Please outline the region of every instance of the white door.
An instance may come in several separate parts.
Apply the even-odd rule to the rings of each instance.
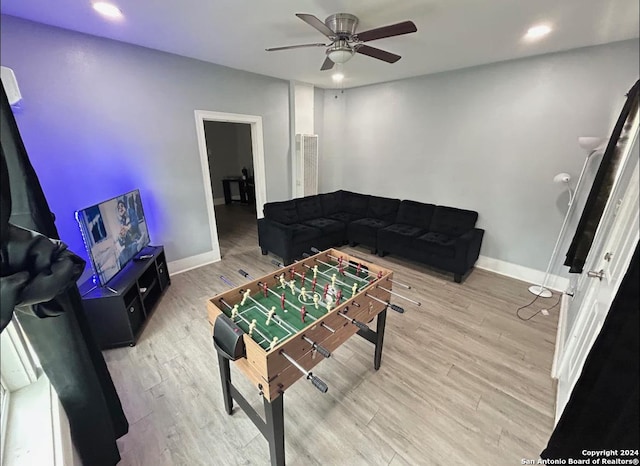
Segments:
[[[593,244],[575,292],[581,294],[585,297],[578,302],[579,308],[576,320],[565,347],[558,373],[558,387],[556,407],[556,423],[559,418],[580,375],[587,356],[602,327],[614,297],[627,270],[640,235],[639,216],[639,181],[637,126],[630,136],[634,136],[628,147],[620,173],[595,236]]]

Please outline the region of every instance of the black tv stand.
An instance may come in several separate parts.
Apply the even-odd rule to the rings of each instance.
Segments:
[[[107,286],[96,286],[91,279],[80,286],[85,314],[101,349],[105,349],[126,346],[134,346],[160,299],[170,282],[163,246],[147,246],[141,253],[145,256],[151,256],[146,259],[130,261],[118,274],[109,281]]]

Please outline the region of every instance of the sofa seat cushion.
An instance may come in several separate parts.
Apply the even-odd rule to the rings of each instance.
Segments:
[[[321,230],[312,227],[307,225],[299,224],[293,224],[289,226],[293,234],[293,242],[296,243],[308,241],[317,238],[322,234]]]
[[[317,219],[308,220],[303,224],[321,230],[323,234],[328,234],[342,231],[345,227],[344,223],[336,220],[324,218],[315,218]]]
[[[362,228],[380,230],[378,229],[384,228],[390,225],[390,222],[374,218],[364,218],[353,221],[349,224],[349,228],[353,228],[362,229]]]
[[[326,217],[346,224],[350,222],[352,218],[351,214],[350,214],[346,212],[337,212],[332,214],[325,216]]]
[[[429,232],[416,238],[414,244],[419,251],[434,255],[452,258],[455,257],[455,250],[456,238],[445,234],[434,232]]]
[[[350,213],[352,219],[365,218],[367,213],[370,196],[347,191],[343,191],[341,201],[343,205],[341,210]]]
[[[263,209],[265,218],[286,225],[298,223],[298,215],[295,201],[291,200],[289,201],[273,202],[265,204]]]
[[[404,237],[413,237],[418,236],[425,233],[425,230],[422,228],[410,225],[404,224],[393,224],[380,230],[379,233],[380,236],[389,237],[395,237],[399,236]]]

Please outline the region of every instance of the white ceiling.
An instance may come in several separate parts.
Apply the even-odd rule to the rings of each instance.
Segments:
[[[112,0],[124,12],[124,20],[108,21],[93,11],[90,0],[2,0],[0,7],[2,13],[98,36],[105,37],[261,74],[310,83],[323,88],[334,88],[330,71],[319,71],[325,57],[323,48],[309,48],[266,53],[265,47],[321,42],[327,38],[293,15],[297,13],[311,13],[323,20],[332,13],[347,12],[360,17],[360,31],[411,19],[417,25],[417,33],[370,42],[367,44],[401,55],[402,59],[393,65],[358,54],[343,66],[345,88],[375,83],[574,48],[639,37],[639,0],[341,0],[278,0],[274,1],[244,0]],[[521,38],[529,27],[540,22],[551,24],[554,29],[550,35],[536,43],[527,43]]]

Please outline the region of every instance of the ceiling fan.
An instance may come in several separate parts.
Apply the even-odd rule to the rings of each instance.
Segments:
[[[411,20],[356,33],[356,29],[359,21],[357,17],[351,14],[343,13],[337,13],[330,16],[323,22],[315,16],[310,14],[296,14],[296,16],[319,31],[332,41],[328,44],[322,43],[316,43],[270,48],[264,50],[273,51],[309,47],[326,47],[327,56],[321,67],[321,70],[329,70],[336,64],[345,63],[356,53],[358,53],[390,63],[397,63],[401,56],[364,44],[369,41],[416,32],[417,28]]]

